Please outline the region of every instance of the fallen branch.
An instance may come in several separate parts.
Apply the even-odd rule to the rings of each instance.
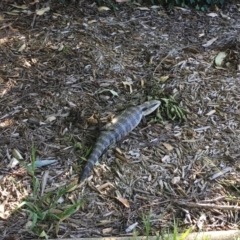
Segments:
[[[230,210],[240,211],[240,207],[239,206],[231,205],[224,205],[208,204],[198,203],[188,202],[174,201],[174,203],[179,205],[191,207],[198,208],[202,208],[209,209],[209,208],[213,209]]]

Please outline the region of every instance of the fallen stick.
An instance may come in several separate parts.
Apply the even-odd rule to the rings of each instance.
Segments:
[[[175,204],[191,207],[198,208],[202,208],[209,209],[209,208],[213,209],[230,210],[240,211],[240,207],[235,205],[222,205],[210,204],[198,203],[188,202],[174,201]]]

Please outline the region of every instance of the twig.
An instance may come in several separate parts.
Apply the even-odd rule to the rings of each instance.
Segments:
[[[35,23],[37,14],[36,13],[39,8],[39,3],[36,3],[36,8],[35,12],[32,23],[31,22],[31,27],[33,30]]]
[[[169,57],[172,52],[172,50],[170,50],[167,55],[163,58],[162,59],[156,67],[153,72],[153,77],[156,71],[163,62],[163,61]]]
[[[221,197],[217,197],[213,199],[207,199],[202,201],[206,203],[207,202],[214,202],[222,200],[226,199],[225,198],[224,196],[219,196]]]
[[[191,207],[198,208],[202,208],[209,209],[209,208],[213,209],[230,210],[235,210],[240,211],[240,207],[239,206],[231,205],[224,205],[208,204],[198,203],[188,202],[174,201],[175,204]]]
[[[154,70],[152,76],[153,74],[153,78],[156,71],[163,62],[163,61],[169,57],[173,52],[177,52],[186,48],[196,45],[197,44],[191,44],[186,46],[185,46],[177,48],[178,49],[171,49],[165,57],[163,58],[162,59],[159,63]]]

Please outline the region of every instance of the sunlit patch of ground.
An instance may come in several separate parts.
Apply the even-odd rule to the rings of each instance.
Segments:
[[[0,203],[1,201],[0,208],[0,217],[3,219],[7,219],[10,217],[14,210],[18,208],[18,207],[22,202],[28,195],[30,190],[26,188],[26,184],[22,183],[18,183],[14,177],[18,175],[24,176],[20,173],[21,172],[17,173],[16,173],[11,176],[2,177],[1,179],[0,192],[1,192],[0,197]],[[4,230],[2,225],[0,229]]]

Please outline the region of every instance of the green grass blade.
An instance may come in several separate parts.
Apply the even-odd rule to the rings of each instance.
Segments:
[[[81,206],[82,202],[82,200],[79,201],[71,206],[63,212],[57,215],[58,218],[62,221],[69,217],[70,216],[77,211],[80,206]]]

